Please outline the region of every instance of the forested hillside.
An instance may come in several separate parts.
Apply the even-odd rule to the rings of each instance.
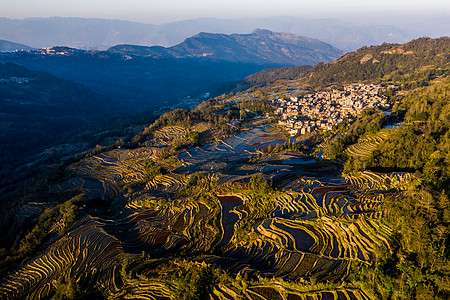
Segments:
[[[34,155],[55,144],[67,142],[73,134],[79,134],[81,130],[90,128],[100,120],[111,115],[113,110],[111,100],[92,91],[85,87],[56,77],[44,72],[33,71],[12,63],[0,64],[0,150],[2,154],[0,158],[0,186],[6,185],[12,167],[16,167],[31,159]]]
[[[442,69],[447,66],[450,59],[448,49],[449,37],[443,37],[438,39],[421,38],[402,45],[386,44],[379,46],[364,47],[354,52],[348,53],[335,62],[328,64],[317,64],[311,71],[309,77],[306,81],[310,86],[315,87],[369,80],[401,82],[406,86],[401,86],[407,89],[426,85],[428,81],[439,75],[443,75],[447,69]]]

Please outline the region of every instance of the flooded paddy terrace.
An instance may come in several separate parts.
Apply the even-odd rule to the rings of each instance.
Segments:
[[[111,204],[107,215],[91,217],[93,210],[81,210],[81,219],[68,232],[67,245],[51,248],[40,257],[25,264],[24,269],[39,265],[42,269],[56,270],[61,268],[61,261],[67,258],[67,268],[77,274],[81,259],[92,263],[85,266],[86,274],[95,274],[105,294],[113,295],[118,286],[138,293],[137,284],[117,279],[120,261],[138,259],[143,253],[151,258],[152,263],[140,265],[135,272],[144,274],[170,255],[187,254],[194,261],[220,266],[231,274],[255,275],[297,282],[314,278],[320,281],[332,280],[347,275],[352,263],[365,261],[373,257],[377,246],[385,245],[391,231],[379,220],[383,215],[383,199],[393,193],[391,186],[409,178],[404,174],[378,174],[369,172],[349,174],[342,178],[334,164],[324,160],[317,160],[298,151],[281,151],[277,153],[270,150],[289,141],[269,127],[256,127],[196,148],[183,149],[169,160],[160,158],[164,147],[144,147],[133,149],[115,149],[78,162],[67,168],[75,175],[51,188],[55,191],[82,191],[94,201],[98,199]],[[27,278],[20,271],[12,274],[0,288],[2,295],[19,295],[24,288],[37,294],[44,293],[39,287],[53,280],[55,271],[50,271]],[[261,285],[247,287],[255,295],[273,294],[294,299],[300,292]],[[265,195],[251,187],[251,177],[260,175],[271,186]],[[171,290],[165,282],[157,282],[158,288],[148,287],[148,294]],[[150,177],[149,166],[164,166],[164,173]],[[87,252],[80,257],[81,246],[101,250]],[[340,293],[353,296],[361,292],[342,289]],[[221,286],[221,293],[233,294],[228,286]],[[158,143],[167,137],[162,130],[158,136]],[[84,275],[82,282],[90,283],[91,275]],[[323,297],[325,292],[317,292],[313,297]],[[174,135],[186,132],[172,130]],[[95,262],[103,256],[102,264]],[[265,296],[253,299],[270,299]]]

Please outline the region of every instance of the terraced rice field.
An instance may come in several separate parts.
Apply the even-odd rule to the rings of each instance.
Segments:
[[[74,177],[52,188],[56,191],[82,191],[93,199],[102,199],[111,205],[107,215],[96,216],[88,209],[80,211],[81,219],[73,225],[67,233],[0,282],[0,299],[39,299],[53,296],[58,278],[65,274],[86,292],[97,290],[110,299],[176,299],[176,286],[167,279],[151,276],[171,260],[181,256],[201,266],[221,267],[233,278],[257,278],[259,280],[243,284],[237,279],[230,283],[217,283],[208,288],[209,299],[370,299],[366,292],[355,288],[324,285],[321,289],[313,285],[306,289],[307,283],[316,282],[322,284],[345,278],[353,264],[364,264],[376,257],[375,248],[386,244],[392,230],[383,223],[383,201],[394,188],[401,189],[402,183],[410,179],[409,173],[382,174],[367,172],[328,176],[319,171],[325,163],[314,162],[314,167],[280,159],[284,154],[267,156],[255,161],[255,157],[267,146],[283,143],[275,136],[257,128],[198,148],[190,148],[178,153],[177,159],[183,164],[150,178],[146,170],[150,161],[153,165],[164,164],[156,153],[162,149],[146,147],[129,150],[118,149],[100,154],[71,165],[69,170],[75,173]],[[177,127],[170,127],[156,131],[154,144],[185,135],[187,130]],[[252,189],[249,183],[253,175],[260,175],[264,180],[277,184],[277,190],[272,189],[263,194]],[[367,155],[362,150],[354,149],[355,155]],[[131,183],[140,183],[127,189],[122,188]],[[366,147],[370,148],[375,141],[366,141]]]
[[[154,138],[152,142],[153,145],[167,145],[171,142],[176,139],[179,139],[187,137],[189,133],[189,130],[180,126],[168,126],[157,130],[153,135]]]
[[[148,190],[152,190],[156,189],[161,188],[167,191],[171,191],[174,192],[180,189],[186,184],[186,180],[181,176],[176,174],[166,174],[164,175],[159,175],[150,181],[148,181],[145,187]]]
[[[344,175],[345,179],[349,181],[353,186],[359,189],[370,189],[387,190],[393,185],[398,188],[403,186],[402,182],[403,183],[409,181],[411,177],[409,173],[399,173],[379,174],[374,172],[368,171],[361,172],[355,172]]]
[[[350,146],[346,151],[346,153],[352,156],[354,156],[364,158],[369,158],[372,152],[377,148],[378,144],[389,137],[389,131],[387,130],[382,130],[375,135],[366,137],[364,138],[359,142],[355,144]]]
[[[70,166],[69,170],[78,175],[51,188],[56,191],[80,191],[85,193],[92,198],[100,198],[104,200],[117,196],[120,192],[120,186],[126,184],[138,182],[143,180],[146,174],[146,164],[150,161],[155,160],[155,154],[156,150],[153,148],[139,148],[130,150],[122,149],[117,149],[103,153],[97,155]]]

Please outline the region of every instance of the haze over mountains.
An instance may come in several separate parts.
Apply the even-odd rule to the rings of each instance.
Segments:
[[[59,77],[82,84],[101,94],[106,95],[122,104],[119,112],[135,112],[156,106],[160,107],[163,102],[171,104],[193,93],[207,93],[226,84],[237,81],[251,74],[269,67],[281,67],[308,64],[313,65],[319,62],[328,62],[336,59],[342,55],[342,51],[320,41],[284,33],[275,33],[265,30],[257,30],[252,33],[241,35],[237,34],[229,35],[201,33],[171,48],[122,45],[114,47],[106,51],[87,51],[58,46],[47,53],[40,50],[28,52],[6,53],[0,56],[1,62],[12,62],[34,70],[44,71]]]
[[[450,30],[450,18],[446,15],[429,17],[409,16],[395,16],[395,18],[382,18],[373,14],[372,18],[361,16],[365,20],[351,21],[344,19],[331,18],[321,19],[311,19],[291,17],[265,18],[250,18],[233,20],[208,18],[188,20],[156,25],[125,21],[87,18],[61,18],[63,17],[15,19],[0,18],[0,38],[38,48],[57,46],[66,46],[85,49],[105,49],[118,44],[130,44],[148,46],[172,46],[182,42],[183,40],[200,32],[222,33],[226,34],[250,32],[256,28],[265,28],[273,31],[286,32],[318,39],[331,44],[336,47],[350,52],[362,46],[376,45],[385,42],[402,43],[421,36],[439,37],[448,34]]]
[[[142,47],[131,45],[118,45],[108,49],[108,52],[117,53],[124,55],[132,55],[145,56],[159,58],[191,58],[206,57],[210,59],[223,60],[233,62],[265,64],[290,65],[298,65],[302,64],[311,65],[315,64],[319,62],[331,61],[342,55],[343,51],[321,41],[309,38],[297,36],[289,33],[276,33],[268,30],[256,29],[250,34],[234,34],[228,35],[222,34],[200,33],[175,46],[169,48],[159,47]]]

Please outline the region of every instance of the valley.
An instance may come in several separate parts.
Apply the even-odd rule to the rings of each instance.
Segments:
[[[338,58],[342,51],[320,41],[283,33],[277,33],[265,30],[256,30],[252,33],[228,35],[207,33],[198,34],[173,47],[145,47],[133,45],[118,45],[104,51],[84,50],[60,46],[40,49],[25,48],[21,50],[0,53],[0,138],[2,154],[0,161],[0,188],[11,186],[29,177],[27,173],[39,172],[60,159],[87,150],[97,145],[108,146],[137,133],[146,123],[156,119],[160,114],[175,108],[193,108],[208,97],[218,95],[236,88],[236,82],[253,73],[271,67],[328,61]],[[27,164],[32,167],[28,171],[19,168]],[[281,48],[289,50],[280,53]],[[212,55],[203,56],[206,51]],[[20,171],[14,172],[17,167]]]
[[[66,158],[22,189],[3,195],[1,227],[0,299],[88,298],[103,299],[390,299],[421,298],[447,299],[450,294],[449,244],[450,206],[449,196],[450,170],[450,105],[449,100],[450,38],[438,39],[421,38],[402,45],[390,44],[362,48],[333,62],[300,69],[265,71],[246,79],[256,84],[246,90],[208,98],[193,109],[174,109],[163,114],[140,131],[106,146],[99,146]],[[314,123],[314,128],[292,134],[284,123],[290,117]],[[332,108],[340,113],[334,120],[324,113]]]

